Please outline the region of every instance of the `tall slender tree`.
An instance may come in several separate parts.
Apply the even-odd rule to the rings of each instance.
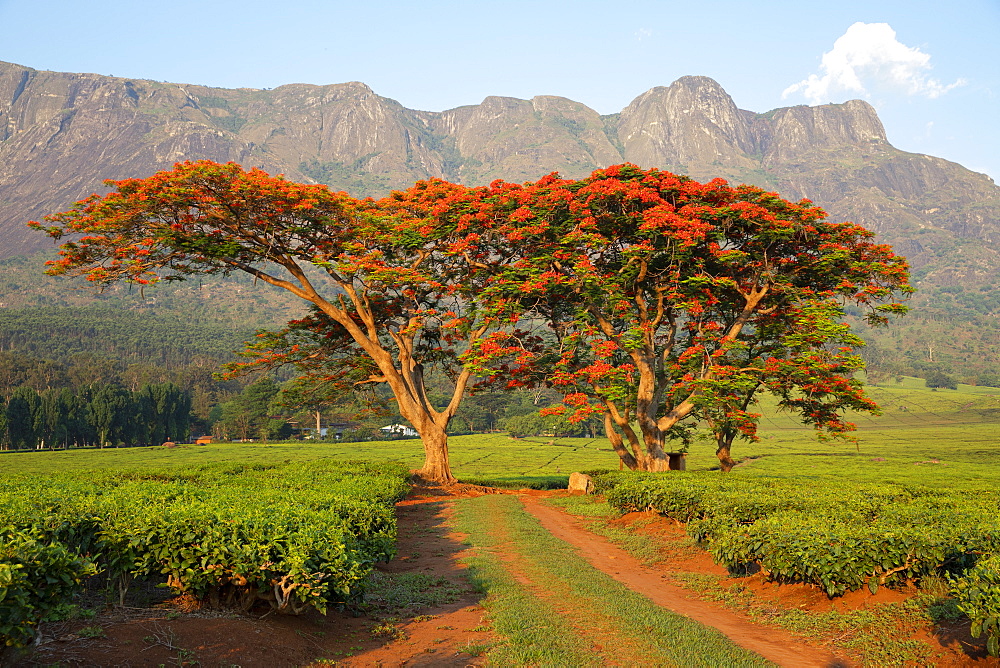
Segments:
[[[0,449],[5,450],[10,449],[11,445],[8,431],[7,410],[8,401],[6,397],[0,394]]]
[[[134,419],[133,402],[131,394],[125,389],[115,385],[102,385],[94,388],[89,401],[89,416],[94,429],[97,435],[97,443],[99,447],[116,446],[120,443],[129,441],[133,431]]]
[[[66,441],[69,426],[68,421],[72,406],[66,402],[66,395],[62,390],[49,389],[40,393],[40,400],[35,422],[36,429],[39,439],[40,445],[52,448],[62,445]]]
[[[28,386],[22,386],[15,389],[7,403],[5,413],[9,443],[13,449],[26,449],[36,447],[39,437],[36,421],[39,411],[40,402],[37,392]]]

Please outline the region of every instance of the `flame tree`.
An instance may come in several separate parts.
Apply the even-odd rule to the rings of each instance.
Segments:
[[[71,209],[30,224],[57,239],[70,235],[48,272],[55,274],[81,274],[101,285],[123,280],[143,284],[160,280],[180,280],[190,275],[241,272],[288,291],[311,305],[324,326],[325,357],[332,366],[343,363],[364,376],[355,382],[387,383],[401,412],[422,438],[426,460],[419,473],[430,481],[451,482],[446,429],[473,377],[471,370],[462,367],[458,349],[503,339],[506,325],[478,308],[479,279],[493,258],[477,246],[478,236],[469,229],[479,196],[475,190],[441,181],[424,182],[384,199],[360,201],[322,186],[300,184],[236,165],[199,161],[181,163],[147,178],[106,182],[114,190],[82,200]],[[437,409],[427,397],[424,374],[435,364],[450,370],[455,388],[447,405]],[[258,349],[262,365],[304,362],[295,341],[269,348],[264,340]]]
[[[863,365],[854,350],[863,343],[840,321],[845,303],[866,309],[869,322],[880,325],[906,309],[894,299],[910,291],[905,260],[874,241],[872,233],[855,224],[829,222],[825,213],[806,199],[796,204],[752,186],[731,187],[720,178],[704,184],[667,172],[622,165],[596,171],[584,180],[562,180],[556,174],[522,186],[494,183],[496,214],[487,220],[494,246],[514,259],[492,278],[484,299],[497,303],[519,302],[519,309],[547,320],[557,336],[554,346],[514,367],[508,384],[545,382],[562,390],[574,419],[601,413],[613,448],[629,468],[655,471],[669,468],[664,444],[686,436],[691,424],[706,420],[717,440],[717,452],[723,471],[733,467],[730,450],[736,437],[756,438],[758,415],[749,411],[762,387],[777,395],[781,405],[824,434],[844,435],[854,427],[843,418],[846,410],[878,411],[853,373]]]
[[[251,366],[296,365],[308,375],[338,383],[384,382],[390,387],[401,413],[421,435],[426,453],[422,476],[450,482],[446,429],[475,376],[513,386],[546,383],[562,390],[575,419],[602,413],[612,446],[630,469],[667,469],[666,444],[701,419],[711,425],[723,469],[733,466],[730,450],[735,437],[755,438],[758,415],[749,411],[762,387],[822,433],[844,434],[854,427],[842,417],[846,410],[877,410],[852,374],[862,365],[854,350],[862,343],[840,320],[845,303],[865,308],[873,325],[905,310],[895,299],[908,291],[906,262],[856,224],[832,222],[806,199],[796,204],[752,186],[731,187],[720,179],[704,184],[666,172],[625,165],[609,167],[581,180],[562,180],[555,174],[524,186],[499,182],[473,189],[432,179],[378,201],[358,201],[324,187],[298,184],[254,170],[202,161],[182,164],[148,178],[109,182],[116,190],[46,218],[50,236],[84,235],[64,245],[51,273],[81,273],[97,283],[181,279],[190,274],[242,271],[299,296],[313,307],[313,315],[257,342]],[[424,375],[435,365],[450,373],[455,389],[446,407],[434,408],[427,395]],[[547,345],[517,325],[544,320],[554,333]]]

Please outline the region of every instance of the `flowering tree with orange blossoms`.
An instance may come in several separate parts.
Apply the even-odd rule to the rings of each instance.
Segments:
[[[473,377],[472,370],[461,366],[460,349],[493,345],[509,336],[510,319],[501,321],[478,309],[479,277],[496,258],[477,246],[478,237],[469,229],[480,191],[441,181],[424,182],[380,201],[359,201],[321,186],[300,184],[236,165],[200,161],[183,163],[147,178],[108,182],[114,191],[79,202],[72,210],[47,216],[47,225],[31,223],[56,239],[73,235],[49,270],[52,274],[81,274],[101,285],[125,280],[141,284],[161,280],[177,280],[192,275],[241,271],[294,294],[312,306],[324,329],[324,364],[347,364],[360,382],[387,383],[401,412],[423,439],[425,462],[419,473],[430,481],[451,482],[446,429]],[[254,367],[283,363],[310,365],[299,340],[262,340]],[[437,409],[428,399],[424,379],[428,365],[443,364],[451,370],[454,389],[448,405]],[[343,369],[327,371],[331,378],[346,379]]]
[[[402,414],[422,436],[425,454],[422,476],[450,482],[446,428],[475,378],[511,386],[545,383],[562,390],[575,419],[602,413],[612,446],[630,469],[667,469],[666,443],[684,438],[692,425],[703,420],[712,428],[722,469],[733,466],[730,449],[735,437],[755,438],[758,415],[749,411],[759,390],[766,389],[822,433],[845,434],[853,427],[842,418],[845,410],[877,411],[852,373],[862,365],[855,349],[862,343],[839,319],[847,302],[867,309],[873,325],[905,310],[895,299],[909,291],[906,263],[857,224],[832,222],[808,201],[793,203],[752,186],[731,187],[720,179],[703,185],[671,173],[625,165],[610,167],[581,180],[563,180],[554,175],[523,185],[500,182],[474,189],[432,179],[378,201],[359,201],[321,186],[296,184],[255,170],[203,161],[182,164],[148,178],[110,182],[115,191],[82,201],[72,210],[46,217],[50,236],[84,235],[65,244],[50,273],[80,273],[101,284],[123,280],[141,283],[196,274],[242,271],[299,296],[313,307],[313,314],[254,345],[251,368],[293,364],[308,375],[334,383],[387,383]],[[426,396],[425,373],[435,364],[449,373],[455,388],[447,406],[437,409]],[[550,346],[522,326],[543,321],[551,327]]]
[[[846,410],[877,411],[852,373],[862,366],[854,348],[863,344],[840,320],[845,302],[868,309],[869,322],[878,325],[906,309],[894,299],[910,292],[905,261],[871,239],[874,234],[852,223],[833,223],[807,199],[795,204],[753,186],[732,187],[720,178],[704,184],[667,172],[620,165],[597,171],[583,180],[562,180],[556,174],[522,186],[497,183],[492,185],[494,214],[483,221],[496,251],[513,259],[492,277],[482,299],[548,320],[557,339],[544,356],[526,356],[506,383],[543,381],[564,391],[566,407],[576,418],[603,413],[608,437],[624,463],[631,468],[654,471],[668,469],[667,442],[684,439],[695,422],[706,421],[715,436],[722,469],[732,468],[730,449],[735,437],[755,438],[758,415],[748,411],[763,387],[822,433],[844,434],[854,427],[842,418]]]

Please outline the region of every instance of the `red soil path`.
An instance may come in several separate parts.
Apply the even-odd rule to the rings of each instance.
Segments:
[[[783,631],[759,625],[722,607],[691,598],[690,592],[667,582],[661,570],[648,569],[637,559],[624,550],[585,529],[581,521],[554,507],[542,505],[534,495],[521,495],[526,509],[540,521],[543,527],[555,536],[577,548],[582,556],[596,568],[608,574],[631,589],[644,595],[658,605],[717,629],[737,644],[759,654],[781,666],[801,668],[847,666],[847,662],[824,649],[813,647]]]

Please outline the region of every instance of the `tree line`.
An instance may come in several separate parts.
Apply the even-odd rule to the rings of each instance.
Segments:
[[[0,448],[7,450],[83,447],[106,447],[144,445],[158,445],[169,440],[186,440],[189,435],[191,412],[191,395],[172,383],[146,384],[132,392],[118,385],[96,384],[74,390],[67,388],[38,391],[28,386],[17,387],[8,397],[0,396]]]
[[[93,196],[35,226],[52,236],[85,235],[64,246],[50,273],[84,274],[97,284],[138,283],[239,271],[297,296],[312,309],[277,332],[262,332],[230,373],[293,366],[302,377],[336,395],[372,385],[387,387],[395,408],[420,434],[426,459],[420,473],[433,480],[452,481],[446,434],[468,394],[484,388],[550,388],[563,396],[562,405],[545,412],[575,421],[599,418],[615,451],[628,468],[665,470],[668,450],[686,442],[699,424],[709,426],[723,470],[734,465],[729,453],[735,439],[755,438],[759,415],[752,410],[760,391],[770,392],[782,407],[823,433],[845,436],[853,427],[843,416],[848,410],[877,411],[855,374],[864,364],[856,350],[864,343],[843,320],[846,304],[859,309],[872,327],[906,311],[899,299],[910,292],[906,261],[872,239],[875,234],[853,223],[835,223],[809,201],[792,202],[754,186],[731,186],[720,178],[704,184],[666,171],[616,164],[582,179],[563,179],[554,174],[524,185],[498,181],[478,189],[433,179],[379,200],[359,200],[319,185],[297,184],[236,163],[186,162],[147,178],[107,182],[112,192]],[[427,380],[437,373],[448,377],[451,388],[442,404],[432,399]]]
[[[142,386],[172,383],[186,392],[191,398],[191,426],[198,433],[207,433],[211,427],[213,409],[241,391],[248,381],[244,379],[223,379],[216,377],[223,360],[207,357],[196,357],[182,366],[167,367],[147,361],[127,360],[91,352],[76,351],[63,358],[39,357],[15,350],[0,352],[0,396],[9,398],[17,388],[26,387],[38,393],[53,390],[68,390],[72,394],[82,394],[94,385],[114,385],[131,392],[138,391]]]
[[[291,424],[313,429],[318,413],[321,424],[349,424],[345,437],[352,440],[371,440],[383,437],[379,427],[404,421],[391,407],[391,394],[383,390],[366,415],[362,412],[357,392],[342,392],[337,387],[332,395],[323,396],[321,387],[308,391],[295,382],[267,377],[255,380],[241,377],[223,380],[215,375],[222,363],[208,357],[198,358],[183,366],[170,368],[146,362],[140,363],[77,351],[62,359],[40,358],[17,351],[0,352],[0,403],[17,391],[33,390],[35,394],[88,395],[96,385],[113,385],[134,393],[145,385],[174,383],[191,397],[190,428],[192,435],[210,434],[222,440],[273,440],[294,436]],[[539,415],[538,411],[559,403],[561,397],[557,392],[541,388],[528,392],[485,392],[466,398],[449,427],[449,433],[478,433],[505,430],[516,436],[551,434],[559,436],[584,435],[593,436],[599,427],[593,420],[586,423],[571,423],[564,417]],[[436,406],[444,407],[451,388],[446,376],[428,378],[429,395]],[[83,439],[81,443],[91,445],[91,440]]]

